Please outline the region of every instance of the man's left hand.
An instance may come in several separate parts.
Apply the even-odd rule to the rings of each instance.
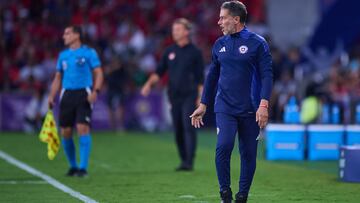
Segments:
[[[256,121],[258,124],[260,128],[261,129],[265,128],[266,124],[267,126],[268,118],[268,109],[265,107],[260,106],[257,111],[256,114]]]

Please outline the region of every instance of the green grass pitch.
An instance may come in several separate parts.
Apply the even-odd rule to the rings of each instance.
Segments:
[[[214,156],[216,136],[214,131],[199,131],[199,142],[194,172],[175,172],[174,169],[179,163],[172,133],[141,133],[131,132],[118,134],[93,132],[93,145],[89,169],[89,177],[84,179],[63,176],[67,169],[67,164],[62,149],[54,161],[49,161],[46,156],[46,144],[40,142],[36,136],[26,135],[19,133],[0,133],[0,149],[21,161],[54,178],[69,187],[99,202],[120,203],[162,203],[206,203],[219,202],[217,181],[214,160]],[[360,184],[339,182],[337,178],[337,161],[320,162],[296,161],[271,162],[263,159],[263,142],[260,145],[257,169],[248,202],[285,203],[337,202],[341,203],[350,202],[356,203],[360,201]],[[79,200],[55,188],[39,178],[33,176],[1,159],[0,160],[0,202],[13,203],[18,202],[37,203],[80,202]],[[236,146],[233,153],[231,169],[232,177],[232,188],[235,194],[238,188],[237,182],[239,174],[239,157]]]

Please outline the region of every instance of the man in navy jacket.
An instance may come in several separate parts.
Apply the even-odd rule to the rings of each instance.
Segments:
[[[224,35],[217,40],[214,45],[212,51],[212,62],[205,83],[200,105],[191,116],[192,125],[199,129],[203,124],[202,119],[209,104],[214,102],[214,111],[216,115],[217,134],[218,134],[216,150],[216,166],[218,179],[220,187],[220,194],[222,201],[226,203],[232,201],[232,194],[230,186],[230,159],[234,144],[236,133],[238,133],[239,146],[239,150],[241,157],[241,174],[239,184],[239,191],[235,197],[235,202],[246,202],[255,171],[256,166],[257,138],[260,128],[264,128],[268,120],[268,104],[271,93],[273,76],[271,67],[272,61],[268,45],[263,37],[251,32],[246,28],[245,24],[247,13],[245,5],[238,1],[230,1],[222,4],[220,11],[220,17],[218,23]]]

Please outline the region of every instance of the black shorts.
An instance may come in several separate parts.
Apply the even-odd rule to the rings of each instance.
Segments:
[[[92,105],[88,102],[87,97],[88,97],[88,93],[85,89],[82,89],[78,90],[65,90],[61,97],[60,104],[59,123],[61,127],[73,127],[75,123],[81,123],[90,125],[91,119],[92,109]]]

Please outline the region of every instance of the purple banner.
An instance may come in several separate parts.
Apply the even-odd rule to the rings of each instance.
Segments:
[[[153,131],[157,129],[161,128],[164,120],[163,116],[164,106],[162,101],[162,97],[161,93],[157,92],[151,94],[145,98],[138,94],[131,96],[127,101],[125,107],[125,111],[124,115],[125,121],[125,127],[132,129],[142,129],[148,131]]]
[[[23,127],[25,112],[27,105],[31,98],[31,96],[30,95],[10,94],[1,94],[0,97],[0,129],[3,130],[8,130],[19,131],[23,130]]]
[[[130,95],[126,100],[124,106],[124,122],[123,126],[126,128],[148,130],[150,131],[161,128],[166,123],[164,120],[163,95],[159,92],[154,92],[145,98],[136,93],[137,94]],[[24,130],[24,122],[26,109],[29,108],[29,103],[31,99],[31,95],[14,94],[0,94],[0,131],[20,131]],[[105,99],[105,95],[101,95],[98,99],[94,106],[92,117],[92,127],[96,130],[106,130],[110,128],[109,110]],[[55,107],[54,113],[57,120],[58,107]]]

